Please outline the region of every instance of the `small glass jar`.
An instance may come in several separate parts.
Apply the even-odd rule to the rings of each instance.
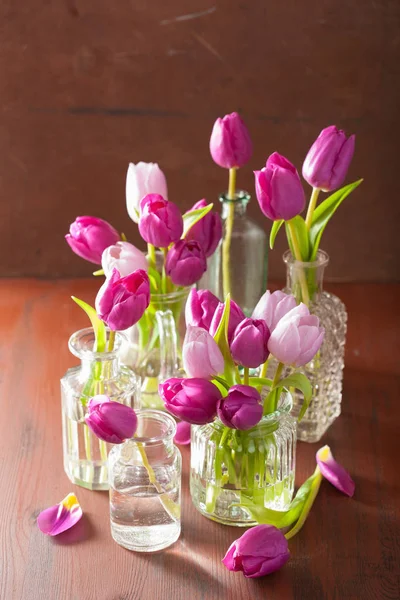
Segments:
[[[196,508],[205,516],[220,523],[237,526],[251,526],[259,524],[254,515],[244,507],[266,508],[283,511],[287,509],[292,499],[294,489],[296,445],[296,421],[290,414],[292,399],[290,393],[282,393],[278,410],[263,417],[256,427],[246,431],[242,431],[226,428],[219,419],[209,424],[192,427],[190,488],[192,500]]]
[[[100,394],[108,396],[110,400],[119,402],[133,408],[138,406],[137,397],[137,382],[134,372],[128,367],[120,365],[119,352],[123,339],[123,334],[116,332],[114,348],[111,352],[93,352],[95,337],[91,327],[73,333],[69,341],[69,348],[73,355],[81,359],[81,365],[70,368],[61,380],[62,416],[64,466],[67,475],[73,483],[92,490],[108,490],[107,454],[111,445],[98,439],[85,424],[85,418],[87,404],[91,397]]]
[[[137,412],[138,425],[135,437],[121,444],[113,447],[109,455],[110,514],[112,538],[120,545],[130,550],[141,552],[151,552],[161,550],[168,547],[178,539],[181,531],[180,511],[181,495],[181,454],[172,441],[176,431],[176,421],[165,412],[154,410],[144,409]]]

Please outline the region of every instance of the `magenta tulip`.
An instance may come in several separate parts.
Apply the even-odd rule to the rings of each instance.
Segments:
[[[316,457],[318,466],[323,476],[335,487],[340,491],[350,497],[354,496],[355,484],[347,471],[335,460],[329,447],[327,445],[318,450]]]
[[[37,524],[40,530],[47,535],[55,536],[73,527],[82,517],[83,513],[79,503],[75,494],[70,493],[58,504],[44,510],[38,515]]]
[[[128,169],[126,181],[126,201],[128,213],[130,217],[134,222],[138,223],[140,216],[140,202],[147,194],[158,194],[166,199],[168,198],[166,177],[157,163],[150,163],[140,162],[136,164],[130,163]]]
[[[167,248],[171,243],[179,240],[183,232],[183,218],[177,206],[173,203],[165,199],[160,194],[148,194],[140,201],[140,208],[139,231],[143,239],[148,243],[161,248]]]
[[[189,423],[199,425],[211,422],[216,415],[216,409],[217,403],[221,396],[219,389],[212,383],[203,379],[198,378],[184,379],[172,378],[167,380],[159,386],[159,393],[168,411],[178,418]]]
[[[200,245],[205,253],[206,257],[210,257],[215,251],[222,237],[222,221],[220,215],[215,211],[210,211],[201,219],[190,228],[185,237],[188,241],[193,240],[197,241]],[[203,199],[199,201],[193,206],[191,210],[196,210],[207,206],[207,201]]]
[[[271,332],[274,330],[280,319],[284,317],[289,311],[296,307],[296,300],[294,296],[286,294],[279,290],[272,293],[270,291],[266,291],[257,304],[252,314],[252,318],[257,319],[263,319]]]
[[[167,274],[175,285],[184,286],[189,286],[197,282],[201,277],[207,268],[206,258],[203,250],[197,241],[189,241],[182,239],[175,243],[168,251],[165,263],[165,269]]]
[[[189,294],[186,304],[185,311],[186,326],[190,325],[203,328],[204,329],[209,330],[213,316],[219,303],[218,298],[208,290],[198,290],[192,289]]]
[[[102,253],[108,247],[120,240],[120,236],[116,230],[107,222],[99,218],[90,216],[82,216],[77,218],[70,226],[70,232],[65,237],[66,241],[74,252],[74,253],[88,261],[97,264],[101,264]]]
[[[180,421],[177,425],[176,435],[175,433],[174,440],[175,444],[182,445],[189,445],[191,441],[191,424],[184,421]]]
[[[210,379],[216,375],[223,373],[224,369],[224,359],[218,345],[210,334],[205,329],[188,325],[183,345],[182,357],[184,370],[189,377],[198,378]]]
[[[300,304],[285,315],[278,323],[276,327],[271,334],[268,344],[268,348],[271,354],[279,361],[287,365],[292,365],[298,367],[303,366],[309,362],[315,355],[321,347],[324,336],[324,329],[319,326],[319,321],[318,317],[314,315],[310,315],[309,310],[304,304]]]
[[[268,356],[268,342],[270,335],[269,328],[264,320],[258,319],[246,318],[239,324],[235,330],[230,347],[232,358],[236,363],[245,367],[256,368],[265,362]]]
[[[232,300],[230,302],[230,312],[228,324],[228,339],[229,343],[232,341],[235,330],[239,323],[245,319],[245,315],[239,306]],[[214,336],[217,330],[223,314],[224,308],[224,303],[219,303],[216,309],[212,320],[210,326],[209,331],[212,336]]]
[[[95,305],[98,316],[107,324],[110,329],[115,331],[127,329],[139,321],[150,302],[150,287],[148,275],[144,270],[138,270],[125,277],[121,278],[118,270],[114,268],[111,274],[106,280],[100,289],[96,297]]]
[[[130,407],[118,402],[110,401],[109,397],[104,395],[99,395],[92,397],[88,404],[88,411],[85,417],[86,424],[93,433],[100,439],[106,442],[114,444],[121,444],[127,439],[132,438],[137,428],[137,417],[135,411]]]
[[[303,188],[297,171],[293,164],[280,154],[275,152],[268,159],[265,168],[255,172],[256,195],[262,212],[270,219],[275,220],[283,219],[287,221],[295,217],[303,211],[305,204],[305,197]]]
[[[263,413],[263,408],[260,395],[256,388],[246,385],[236,385],[231,387],[226,397],[220,399],[217,405],[217,413],[220,420],[228,427],[241,430],[247,430],[258,424],[262,417]]]
[[[231,545],[222,561],[228,570],[233,571],[242,571],[246,578],[254,578],[264,576],[280,569],[288,560],[290,556],[288,548],[288,543],[283,533],[278,529],[272,525],[257,525],[247,531]]]
[[[343,130],[339,130],[334,126],[329,126],[321,131],[319,136],[310,149],[304,162],[302,171],[304,179],[312,186],[327,191],[332,191],[340,187],[344,181],[350,164],[353,157],[355,146],[355,135],[352,135],[348,138]]]
[[[216,164],[224,168],[242,167],[248,162],[252,154],[252,144],[248,130],[238,113],[234,112],[216,120],[212,132],[210,140],[210,152],[213,159]]]
[[[148,267],[147,260],[143,252],[136,248],[135,246],[128,242],[120,241],[104,250],[101,262],[106,278],[110,275],[114,267],[117,268],[122,278],[130,274],[137,269],[141,269],[147,271]]]

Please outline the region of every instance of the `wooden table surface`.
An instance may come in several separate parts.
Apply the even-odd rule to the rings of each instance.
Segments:
[[[188,491],[189,448],[183,448],[183,525],[181,538],[173,547],[159,554],[143,555],[132,553],[115,544],[110,536],[107,493],[87,491],[70,483],[63,471],[59,379],[76,360],[68,352],[67,341],[70,334],[86,324],[85,317],[69,298],[71,293],[92,303],[97,282],[86,280],[40,281],[30,280],[1,280],[0,284],[1,364],[0,429],[0,600],[272,600],[301,599],[312,600],[335,599],[375,600],[399,598],[399,510],[400,506],[399,455],[400,448],[399,323],[400,285],[344,284],[327,286],[344,300],[350,314],[342,413],[320,444],[298,443],[297,484],[311,474],[315,466],[315,452],[324,442],[330,445],[336,457],[351,473],[357,485],[353,500],[343,496],[325,481],[303,530],[290,543],[291,559],[280,572],[258,580],[246,580],[242,574],[228,572],[220,562],[227,548],[243,531],[208,521],[193,508]],[[41,510],[58,502],[71,491],[76,492],[84,512],[84,518],[74,529],[55,538],[44,536],[37,527],[36,518]]]

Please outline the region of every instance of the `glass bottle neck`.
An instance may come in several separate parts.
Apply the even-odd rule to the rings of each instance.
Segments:
[[[323,280],[325,268],[329,261],[328,255],[322,251],[318,251],[316,260],[311,262],[303,262],[295,260],[289,249],[282,257],[286,265],[286,291],[292,293],[296,298],[299,304],[301,301],[307,305],[318,300],[323,290]]]
[[[250,200],[250,195],[246,191],[242,190],[238,190],[235,195],[235,199],[231,199],[228,197],[228,193],[220,194],[219,199],[222,204],[222,219],[225,220],[228,216],[233,207],[235,217],[245,216],[246,212],[248,203]]]
[[[94,375],[97,381],[103,381],[112,379],[118,376],[119,368],[119,358],[116,356],[110,359],[92,358],[86,357],[81,359],[81,372],[84,378],[88,378]]]
[[[170,456],[174,453],[175,445],[174,447],[173,438],[176,432],[176,423],[172,416],[162,411],[145,409],[136,411],[138,422],[135,437],[127,441],[134,451],[141,453],[141,449],[144,449],[149,460],[161,460]]]

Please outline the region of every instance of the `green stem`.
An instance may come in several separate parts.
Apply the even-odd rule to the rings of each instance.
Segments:
[[[284,365],[284,364],[280,362],[277,367],[272,383],[272,389],[276,388],[281,376]]]
[[[114,348],[115,338],[116,332],[112,330],[110,330],[108,342],[108,352],[111,352]]]
[[[149,243],[147,244],[148,250],[148,257],[149,267],[151,267],[155,268],[156,266],[156,255],[155,246]]]
[[[225,235],[222,247],[222,260],[223,282],[223,293],[224,299],[231,291],[230,254],[231,241],[234,221],[234,212],[235,208],[234,204],[236,185],[236,167],[234,167],[229,170],[229,177],[228,200],[230,200],[228,208],[228,215],[226,221],[226,226]]]
[[[85,452],[87,460],[91,462],[92,461],[91,446],[91,442],[90,431],[87,425],[85,423],[84,426],[84,436]]]
[[[296,229],[293,224],[294,223],[290,220],[286,222],[289,229],[291,238],[296,260],[302,262],[303,260],[301,253],[300,246],[297,237]],[[310,301],[307,283],[303,270],[300,267],[299,272],[300,285],[302,292],[302,299],[304,303],[308,306]]]
[[[244,385],[249,385],[249,369],[250,368],[246,367],[244,369],[243,381]]]
[[[161,282],[162,292],[163,293],[165,294],[169,292],[169,278],[167,277],[165,267],[167,254],[168,252],[168,248],[162,248],[162,250],[164,258],[162,270]]]
[[[260,374],[260,378],[266,378],[268,369],[269,359],[269,354],[265,362],[262,367]]]
[[[305,503],[304,504],[299,517],[296,523],[293,528],[288,531],[285,535],[286,539],[290,539],[299,532],[304,524],[309,513],[312,507],[319,490],[322,479],[322,475],[317,467],[316,471],[318,471],[315,479],[312,484],[310,493]]]
[[[312,222],[313,213],[316,207],[317,202],[319,194],[321,190],[318,188],[313,188],[313,189],[310,200],[305,221],[307,229],[310,230]]]

